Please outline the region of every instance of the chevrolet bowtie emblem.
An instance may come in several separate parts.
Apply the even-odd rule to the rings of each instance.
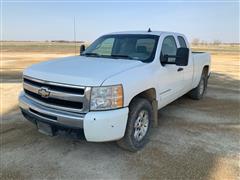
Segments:
[[[38,91],[38,93],[41,97],[46,98],[48,98],[50,94],[50,92],[48,88],[46,87],[41,87]]]

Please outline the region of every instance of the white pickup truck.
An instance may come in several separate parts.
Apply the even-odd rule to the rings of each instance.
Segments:
[[[156,127],[158,122],[157,111],[168,104],[187,93],[194,99],[201,99],[206,91],[208,79],[210,72],[210,54],[201,52],[191,52],[188,41],[183,34],[168,32],[152,31],[147,31],[121,32],[108,34],[101,37],[95,41],[85,50],[84,46],[81,46],[81,56],[76,56],[56,59],[32,65],[23,72],[23,90],[19,97],[19,105],[22,112],[25,117],[36,125],[40,132],[47,134],[53,135],[60,130],[69,130],[73,129],[83,131],[86,140],[92,142],[117,141],[119,145],[125,149],[132,151],[136,151],[142,148],[147,142],[151,127]]]

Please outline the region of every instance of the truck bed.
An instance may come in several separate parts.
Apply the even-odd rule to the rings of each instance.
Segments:
[[[204,66],[209,66],[210,69],[210,54],[206,52],[192,52],[193,62],[194,66],[193,69],[194,67],[193,83],[193,87],[196,87],[198,84],[201,76],[200,75],[202,74],[202,70]]]

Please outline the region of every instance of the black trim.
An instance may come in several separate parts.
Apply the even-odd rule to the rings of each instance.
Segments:
[[[48,115],[37,111],[33,109],[29,108],[29,112],[30,111],[35,114],[49,119],[56,120],[57,120],[57,117],[55,116]]]
[[[50,121],[43,118],[41,118],[37,116],[32,114],[25,110],[21,108],[20,108],[22,113],[25,118],[26,119],[36,125],[37,125],[38,120],[39,121],[55,127],[58,129],[70,129],[83,130],[83,128],[78,127],[74,127],[61,124],[62,123],[54,122]]]
[[[48,104],[58,106],[70,108],[81,109],[83,108],[83,102],[75,102],[71,101],[63,100],[52,98],[48,97],[50,98],[45,98],[41,96],[38,94],[32,92],[25,89],[24,88],[24,92],[29,96],[35,99]]]

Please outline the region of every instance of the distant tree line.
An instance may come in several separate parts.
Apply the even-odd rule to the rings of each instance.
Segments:
[[[240,44],[238,43],[224,43],[219,40],[215,40],[211,42],[206,42],[208,41],[201,40],[197,38],[194,38],[191,43],[193,45],[214,45],[218,46],[222,44],[238,45]]]
[[[46,40],[45,42],[49,42],[60,43],[75,43],[75,41],[61,40],[49,40],[51,41]],[[85,41],[76,41],[76,43],[85,43]]]

